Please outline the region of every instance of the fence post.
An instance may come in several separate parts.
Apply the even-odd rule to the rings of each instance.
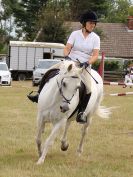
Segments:
[[[98,72],[104,81],[104,62],[105,54],[106,53],[102,52],[102,56],[99,68],[98,67]]]

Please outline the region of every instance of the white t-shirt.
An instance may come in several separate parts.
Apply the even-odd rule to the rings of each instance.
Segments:
[[[74,61],[76,61],[77,58],[81,63],[86,62],[90,59],[89,58],[92,54],[93,49],[99,49],[100,51],[100,39],[98,35],[96,33],[92,32],[85,38],[83,35],[82,30],[83,29],[72,32],[67,42],[68,43],[72,44],[72,46],[73,46],[69,55],[70,58]]]

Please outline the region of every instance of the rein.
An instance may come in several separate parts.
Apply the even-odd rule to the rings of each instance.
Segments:
[[[89,74],[93,79],[96,83],[97,85],[98,83],[98,82],[87,69],[86,68],[84,69],[88,72],[86,73],[90,73]]]
[[[62,85],[64,77],[61,81],[61,85],[59,85],[58,79],[57,81],[57,85],[59,89],[60,95],[64,98],[65,102],[68,102],[66,103],[70,104],[70,102],[74,96],[75,94],[72,95],[71,99],[67,99],[64,95],[62,89]],[[71,77],[73,78],[77,78],[79,77],[73,76]]]
[[[93,79],[96,83],[97,85],[98,83],[98,82],[92,75],[86,68],[84,68],[86,71]],[[76,59],[80,64],[82,63],[78,60],[80,59]]]

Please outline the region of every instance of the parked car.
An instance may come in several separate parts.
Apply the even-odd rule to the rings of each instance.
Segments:
[[[54,65],[61,61],[60,59],[39,59],[37,67],[36,66],[33,72],[33,74],[32,85],[35,86],[39,85],[41,80],[43,76],[46,72],[46,70],[47,72],[49,68]]]
[[[2,62],[0,62],[0,85],[11,85],[12,77],[11,79],[11,74],[6,63]]]

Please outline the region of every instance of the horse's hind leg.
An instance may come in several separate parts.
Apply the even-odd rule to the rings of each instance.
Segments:
[[[61,149],[62,151],[66,151],[68,149],[69,145],[67,142],[67,135],[68,129],[70,125],[71,121],[69,120],[67,120],[64,131],[61,141]]]
[[[37,146],[39,157],[40,157],[42,153],[41,150],[41,136],[44,131],[45,124],[42,120],[41,118],[40,120],[38,116],[37,132],[36,135],[36,140]]]
[[[64,123],[64,121],[67,121],[63,119],[61,120],[53,126],[53,128],[49,136],[46,140],[44,144],[44,145],[43,149],[42,154],[37,163],[38,164],[42,164],[44,161],[49,148],[53,143],[57,135],[58,130],[59,130]]]
[[[89,117],[88,116],[88,120],[87,123],[82,126],[81,133],[82,134],[81,138],[77,151],[79,155],[83,152],[83,144],[85,136],[87,132],[88,126],[90,125],[90,121],[91,121]]]

